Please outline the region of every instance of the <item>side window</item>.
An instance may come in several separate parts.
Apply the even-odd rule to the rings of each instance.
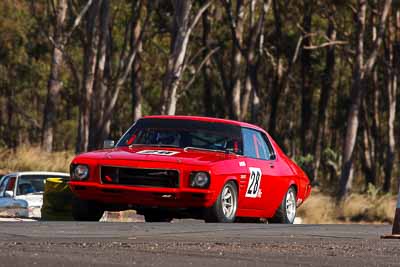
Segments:
[[[14,189],[15,177],[8,177],[4,179],[0,186],[0,196],[4,197],[4,193],[7,191],[13,191]]]
[[[0,197],[3,197],[6,190],[7,185],[10,178],[11,177],[7,177],[3,179],[2,180],[2,181],[0,185]]]
[[[246,128],[242,128],[244,148],[244,155],[248,157],[261,159],[265,160],[269,160],[274,159],[274,156],[272,148],[270,145],[267,145],[266,140],[263,134],[255,130],[250,129]]]
[[[253,139],[254,134],[252,130],[246,128],[242,128],[243,141],[244,149],[243,153],[244,155],[245,156],[253,158],[258,158],[256,150],[256,147],[254,141],[254,137]]]
[[[32,193],[40,192],[44,192],[45,182],[48,177],[40,175],[21,175],[18,181],[17,191],[17,195],[24,195]],[[49,176],[53,178],[56,176]]]
[[[271,143],[268,138],[265,134],[262,134],[262,136],[267,146],[269,153],[269,159],[272,160],[276,158],[276,156],[273,148]]]

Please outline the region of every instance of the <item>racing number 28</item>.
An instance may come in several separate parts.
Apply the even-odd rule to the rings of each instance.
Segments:
[[[258,194],[260,187],[262,173],[260,168],[249,167],[250,175],[249,181],[247,189],[246,194],[245,196],[251,198],[256,198]]]

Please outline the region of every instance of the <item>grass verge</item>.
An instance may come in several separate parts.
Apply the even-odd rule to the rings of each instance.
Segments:
[[[380,194],[375,188],[375,192],[369,189],[367,193],[363,194],[352,193],[343,203],[336,205],[334,197],[324,194],[317,190],[314,190],[309,198],[298,210],[298,216],[303,219],[303,223],[310,224],[350,223],[392,223],[396,206],[396,197],[388,194]]]
[[[52,171],[69,172],[69,165],[74,155],[72,152],[57,152],[51,153],[45,152],[36,147],[22,146],[15,151],[8,149],[0,149],[0,173],[4,174],[7,173],[17,171]]]

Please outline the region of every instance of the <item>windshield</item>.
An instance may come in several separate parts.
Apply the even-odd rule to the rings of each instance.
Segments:
[[[220,150],[242,154],[242,142],[241,131],[239,126],[221,123],[207,122],[188,120],[166,119],[142,119],[137,121],[119,141],[117,147],[144,145],[187,148],[187,147],[214,150]]]
[[[44,191],[45,183],[47,178],[59,178],[66,179],[66,177],[59,177],[52,175],[21,175],[18,180],[17,191],[17,195],[22,195],[39,193],[43,193]]]

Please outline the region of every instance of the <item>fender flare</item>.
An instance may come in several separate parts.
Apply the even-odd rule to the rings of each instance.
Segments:
[[[297,207],[300,206],[301,203],[299,203],[299,187],[295,180],[291,179],[289,183],[289,185],[287,189],[288,191],[290,187],[294,187],[296,191],[296,205]]]
[[[239,190],[240,192],[238,177],[237,177],[233,175],[227,175],[229,176],[225,176],[222,180],[221,187],[217,190],[215,192],[214,203],[218,197],[221,193],[222,192],[223,184],[224,186],[227,182],[232,181],[236,184],[238,192],[237,192],[239,197]]]

